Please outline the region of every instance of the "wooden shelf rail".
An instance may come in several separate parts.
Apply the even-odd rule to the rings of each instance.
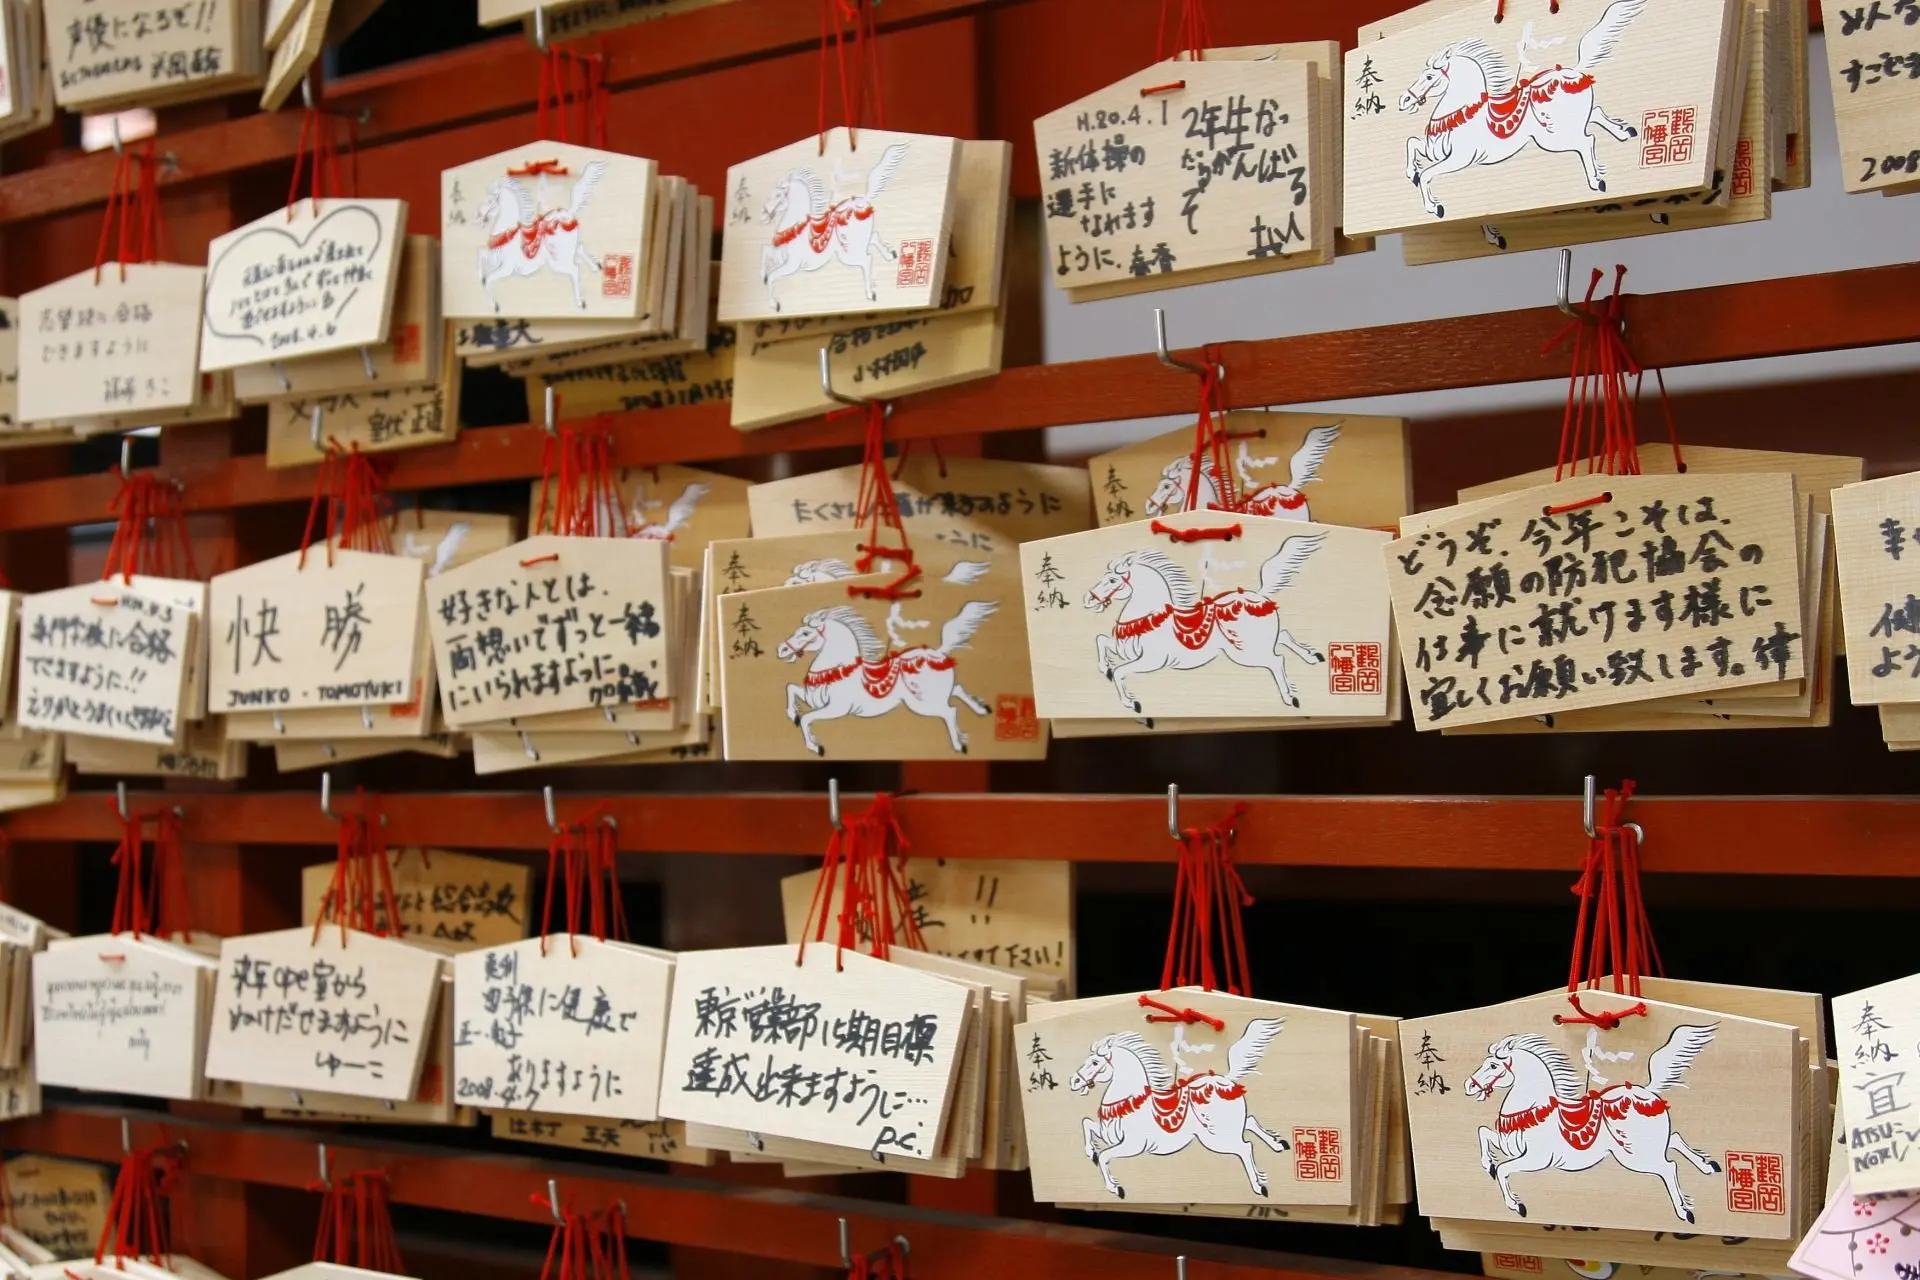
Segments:
[[[1315,402],[1566,377],[1569,359],[1564,347],[1543,356],[1541,349],[1567,322],[1554,307],[1544,307],[1226,344],[1227,400],[1233,408]],[[1634,296],[1627,303],[1629,330],[1640,358],[1670,367],[1920,341],[1920,262]],[[903,400],[888,425],[896,442],[1193,412],[1196,392],[1192,378],[1142,355],[1009,369],[996,378]],[[719,404],[613,415],[616,465],[627,466],[706,461],[777,452],[859,445],[858,424],[819,419],[747,434],[728,426],[729,405]],[[539,476],[545,432],[537,426],[469,429],[453,444],[394,453],[388,488],[399,493]],[[211,466],[167,472],[184,483],[190,511],[219,511],[266,503],[307,501],[313,474],[305,468],[270,470],[261,455],[246,455]],[[99,519],[118,488],[112,472],[10,484],[0,511],[0,533],[68,526],[82,519]]]
[[[1103,1280],[1175,1280],[1175,1255],[1187,1255],[1189,1280],[1441,1280],[1437,1273],[1381,1265],[1182,1243],[1120,1232],[946,1212],[774,1188],[759,1188],[535,1158],[504,1148],[479,1152],[371,1139],[362,1131],[336,1135],[292,1127],[163,1118],[169,1138],[186,1140],[190,1174],[279,1187],[307,1188],[316,1176],[318,1143],[326,1141],[331,1171],[383,1170],[395,1202],[514,1220],[544,1223],[548,1213],[529,1199],[554,1177],[563,1198],[589,1211],[625,1199],[629,1229],[636,1238],[830,1268],[839,1264],[838,1221],[845,1218],[853,1249],[868,1252],[903,1234],[910,1241],[912,1274],[919,1280],[976,1280],[979,1276],[1099,1277]],[[155,1113],[59,1105],[39,1117],[7,1124],[8,1148],[110,1163],[121,1157],[121,1117],[133,1119],[136,1144],[156,1141]]]
[[[1181,796],[1182,822],[1209,822],[1237,800],[1248,804],[1235,854],[1242,863],[1281,866],[1574,872],[1584,846],[1577,798]],[[1634,816],[1648,831],[1643,866],[1649,873],[1881,877],[1920,875],[1910,848],[1920,797],[1763,797],[1635,798]],[[908,794],[896,802],[915,856],[933,858],[1026,858],[1123,863],[1171,863],[1176,849],[1166,833],[1163,795]],[[707,794],[563,794],[557,803],[563,822],[601,804],[616,821],[623,853],[819,854],[830,834],[825,794],[727,792]],[[541,795],[531,791],[379,795],[391,843],[501,850],[542,850],[549,841]],[[317,790],[309,792],[134,793],[129,804],[140,810],[179,805],[188,841],[328,847],[336,828],[319,810]],[[14,842],[115,841],[120,836],[109,793],[71,793],[62,803],[6,814],[5,831]]]
[[[515,28],[498,39],[325,83],[322,96],[330,107],[364,119],[357,141],[368,150],[430,133],[535,109],[534,48]],[[607,32],[609,88],[619,91],[818,48],[819,20],[815,7],[790,0],[740,0]],[[176,158],[177,169],[162,172],[163,187],[194,184],[294,158],[300,138],[301,113],[255,112],[227,121],[163,135],[159,144]],[[0,178],[0,226],[104,204],[113,179],[114,155],[102,152],[66,159]],[[889,0],[875,12],[882,33],[968,16],[1015,0]],[[497,75],[502,57],[522,59],[525,75]]]

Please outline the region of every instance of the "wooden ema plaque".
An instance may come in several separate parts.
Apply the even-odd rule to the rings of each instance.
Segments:
[[[1721,112],[1738,59],[1739,0],[1680,0],[1657,6],[1643,0],[1563,0],[1557,14],[1529,14],[1521,46],[1508,54],[1520,32],[1494,21],[1494,7],[1465,5],[1347,52],[1343,228],[1354,235],[1392,232],[1448,220],[1474,220],[1709,188],[1712,184]]]
[[[1798,1078],[1805,1069],[1793,1027],[1648,999],[1646,1016],[1625,1017],[1615,1030],[1554,1022],[1554,1015],[1572,1013],[1564,991],[1459,1013],[1402,1020],[1401,1040],[1409,1060],[1408,1105],[1421,1212],[1437,1218],[1781,1239],[1794,1235]],[[1611,992],[1583,990],[1580,1003],[1591,1012],[1617,1013],[1640,1002]]]
[[[1843,181],[1848,192],[1882,190],[1920,181],[1920,82],[1914,78],[1916,43],[1905,13],[1897,3],[1849,3],[1836,5],[1835,21],[1822,27],[1828,77],[1837,122]]]
[[[260,80],[260,6],[250,0],[198,0],[183,14],[176,8],[156,7],[151,0],[47,0],[44,6],[48,71],[56,104],[71,111],[102,110],[141,104],[161,105],[214,96]]]
[[[823,147],[816,135],[728,168],[724,197],[727,209],[717,315],[722,325],[774,318],[928,309],[942,301],[955,201],[959,143],[951,138],[861,128],[854,138],[844,126],[827,130]]]
[[[669,954],[583,936],[553,935],[462,954],[455,961],[454,1097],[460,1104],[511,1112],[542,1112],[607,1120],[658,1120],[661,1068],[675,963]]]
[[[1920,472],[1838,487],[1831,491],[1834,538],[1840,586],[1840,616],[1845,631],[1850,698],[1855,705],[1920,703]]]
[[[1397,631],[1417,728],[1443,728],[1802,679],[1806,675],[1797,527],[1802,509],[1792,474],[1591,476],[1407,519],[1408,535],[1385,547]]]
[[[1920,1022],[1920,979],[1908,977],[1834,998],[1834,1022],[1844,1124],[1846,1170],[1854,1192],[1863,1196],[1920,1189],[1920,1153],[1915,1150],[1916,1133],[1909,1117],[1912,1091],[1905,1081],[1904,1062],[1916,1042],[1912,1031]]]
[[[685,1123],[673,1121],[606,1120],[538,1114],[496,1112],[491,1115],[491,1135],[496,1139],[614,1155],[704,1166],[716,1162],[713,1152],[688,1144]]]
[[[401,241],[407,218],[406,201],[329,199],[302,200],[219,237],[209,244],[205,317],[200,350],[200,369],[210,371],[378,345],[388,340]]]
[[[653,216],[650,195],[657,169],[654,161],[565,143],[537,141],[444,171],[441,176],[442,280],[447,317],[633,318],[642,314],[648,267],[647,248]]]
[[[1385,569],[1376,559],[1388,539],[1385,533],[1212,511],[1171,514],[1160,523],[1177,530],[1239,528],[1232,540],[1175,541],[1139,522],[1021,545],[1021,568],[1037,709],[1043,718],[1113,718],[1386,715],[1391,621]]]
[[[1156,275],[1248,263],[1327,250],[1331,236],[1330,200],[1336,199],[1312,164],[1320,89],[1306,61],[1211,61],[1159,63],[1037,119],[1034,128],[1052,276],[1064,289],[1146,279]]]
[[[390,849],[389,866],[402,937],[420,939],[455,953],[517,941],[527,936],[532,870],[527,865],[437,849]],[[330,862],[305,866],[301,879],[301,918],[320,919],[336,863]],[[383,904],[375,897],[376,924],[387,928]]]
[[[354,706],[385,706],[414,700],[424,567],[417,559],[321,547],[304,553],[294,552],[213,578],[209,636],[212,643],[210,707],[217,712]]]
[[[193,403],[198,387],[199,308],[206,274],[202,268],[160,263],[108,263],[101,271],[87,270],[22,296],[18,305],[21,313],[19,415],[29,421],[65,420],[106,415],[123,416],[185,408]]]
[[[1014,1027],[1034,1199],[1059,1202],[1348,1205],[1354,1201],[1357,1116],[1355,1047],[1365,1039],[1349,1014],[1184,989],[1154,997],[1223,1020],[1221,1032],[1204,1023],[1152,1022],[1133,996],[1095,999],[1046,1010],[1046,1018]]]
[[[414,1097],[426,1051],[434,1003],[439,996],[441,958],[423,949],[363,932],[328,926],[318,931],[305,927],[223,940],[205,1072],[214,1079],[303,1090],[352,1094],[399,1103]]]
[[[938,459],[918,451],[888,465],[901,521],[914,545],[923,547],[928,540],[947,545],[957,555],[970,552],[997,553],[1023,542],[1091,528],[1094,522],[1087,474],[1084,468],[972,458]],[[854,465],[754,485],[747,491],[752,528],[756,538],[859,528],[857,501],[861,468]]]
[[[673,988],[659,1111],[670,1118],[805,1140],[874,1154],[924,1157],[939,1150],[958,1060],[969,990],[954,982],[828,946],[810,945],[797,966],[795,947],[780,946],[680,953]],[[773,1078],[791,1071],[796,1087],[762,1096],[739,1067],[726,1065],[738,1053],[764,1060]],[[830,1033],[836,1020],[870,1019],[878,1038],[876,1050]],[[891,1101],[884,1116],[877,1102],[882,1097]]]
[[[191,1101],[205,1096],[203,1065],[211,963],[202,955],[159,939],[106,935],[53,941],[33,958],[34,1055],[40,1082],[76,1088]]]
[[[1230,440],[1231,479],[1246,502],[1248,514],[1328,524],[1392,529],[1413,506],[1411,462],[1404,418],[1236,411],[1223,415],[1222,430],[1240,438]],[[1192,485],[1195,429],[1189,425],[1092,458],[1087,461],[1101,527],[1185,510]],[[1223,485],[1210,449],[1202,453],[1196,510],[1220,506]]]
[[[1035,712],[1033,683],[1018,622],[1019,587],[1010,556],[997,562],[977,561],[961,581],[921,579],[915,599],[892,601],[853,596],[849,585],[883,586],[898,575],[882,574],[728,595],[720,637],[726,643],[720,670],[722,721],[727,759],[807,759],[809,754],[837,759],[1041,759],[1048,737]]]
[[[712,542],[747,538],[749,530],[748,481],[702,469],[670,464],[653,467],[621,468],[614,480],[632,538],[667,541],[671,566],[695,570],[702,568],[705,547]],[[542,483],[536,481],[531,490],[528,525],[532,527],[540,512]]]
[[[60,1259],[90,1256],[106,1229],[112,1187],[107,1169],[98,1165],[27,1154],[5,1162],[4,1174],[9,1224]]]
[[[19,723],[29,727],[158,744],[177,744],[182,734],[196,621],[192,611],[112,582],[79,585],[24,597],[20,609]]]
[[[428,611],[445,720],[455,728],[518,717],[670,698],[674,695],[668,638],[671,615],[666,542],[658,540],[539,536],[435,576],[427,585]]]

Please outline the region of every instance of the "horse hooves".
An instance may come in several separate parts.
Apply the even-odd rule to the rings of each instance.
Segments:
[[[1524,1204],[1516,1204],[1515,1208],[1518,1215],[1524,1218],[1527,1216],[1527,1210]]]
[[[1507,238],[1503,236],[1498,236],[1494,242],[1494,246],[1500,250],[1505,250],[1509,247]]]
[[[1606,192],[1607,186],[1604,179],[1599,179],[1597,182],[1596,190],[1602,193]]]
[[[1487,1174],[1491,1178],[1497,1179],[1497,1167],[1490,1165],[1486,1169]]]
[[[1444,205],[1440,205],[1436,204],[1434,211],[1435,218],[1444,218]]]
[[[1630,126],[1626,126],[1626,133],[1629,138],[1638,137],[1639,131],[1636,127],[1628,125]]]
[[[1280,1139],[1278,1150],[1281,1152],[1285,1152],[1291,1149],[1291,1144],[1288,1140]]]
[[[1269,1198],[1269,1190],[1266,1186],[1262,1186],[1257,1189],[1257,1193],[1263,1198]]]
[[[1123,1200],[1127,1197],[1123,1187],[1116,1187],[1115,1192],[1118,1197]]]
[[[1694,1224],[1696,1220],[1696,1216],[1692,1210],[1687,1210],[1681,1216],[1689,1225]]]
[[[1709,1173],[1718,1174],[1723,1171],[1720,1162],[1708,1158]]]
[[[1131,709],[1137,714],[1142,711],[1142,704],[1137,700],[1131,700]]]
[[[968,744],[962,743],[958,748],[958,752],[964,755],[969,753],[969,749]]]
[[[824,757],[824,747],[819,745],[811,745],[807,748],[818,757]]]
[[[1115,678],[1114,673],[1110,668],[1102,672],[1110,682]]]

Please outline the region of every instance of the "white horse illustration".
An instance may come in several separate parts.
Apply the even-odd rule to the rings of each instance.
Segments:
[[[539,210],[533,193],[511,177],[494,181],[477,212],[480,220],[491,224],[488,242],[478,253],[479,272],[488,301],[499,314],[500,305],[494,293],[494,283],[509,277],[525,277],[547,269],[570,279],[578,308],[586,307],[580,276],[582,261],[599,273],[602,264],[581,243],[580,216],[606,169],[606,161],[593,161],[583,168],[565,209]]]
[[[1264,486],[1247,495],[1244,505],[1245,514],[1303,521],[1311,519],[1304,487],[1318,479],[1318,472],[1341,431],[1341,424],[1336,423],[1310,429],[1290,460],[1290,483]],[[1151,517],[1184,510],[1193,471],[1191,455],[1183,455],[1167,465],[1158,484],[1145,503],[1145,512]],[[1203,454],[1196,510],[1215,508],[1221,506],[1221,485],[1218,470],[1211,458]],[[1242,468],[1269,464],[1275,459],[1247,460],[1242,442]]]
[[[1638,130],[1602,110],[1595,99],[1593,70],[1611,55],[1625,28],[1645,7],[1649,0],[1615,0],[1580,41],[1574,67],[1555,66],[1518,81],[1503,57],[1477,38],[1453,43],[1436,52],[1398,101],[1401,112],[1412,113],[1438,95],[1423,135],[1407,140],[1405,174],[1420,190],[1427,210],[1438,218],[1445,212],[1432,187],[1435,178],[1474,166],[1500,164],[1533,143],[1548,152],[1573,152],[1580,156],[1591,191],[1605,192],[1605,169],[1597,160],[1591,127],[1596,125],[1620,142],[1636,137]]]
[[[654,540],[668,540],[691,519],[700,502],[713,487],[706,482],[695,482],[688,485],[669,506],[667,520],[663,523],[649,523],[640,500],[636,499],[631,516],[631,537]]]
[[[458,521],[451,524],[442,536],[437,539],[430,553],[422,540],[422,531],[417,529],[405,529],[398,555],[429,562],[425,577],[434,577],[449,567],[472,529],[470,521]]]
[[[990,715],[989,708],[958,683],[952,651],[965,647],[982,623],[999,609],[996,601],[964,603],[960,612],[943,625],[939,646],[889,651],[865,619],[845,604],[807,613],[798,629],[778,647],[777,657],[791,663],[808,653],[815,655],[802,684],[786,686],[786,715],[801,728],[806,748],[818,756],[825,753],[811,729],[815,722],[846,717],[875,718],[903,706],[918,715],[939,719],[946,725],[953,751],[965,754],[968,738],[959,728],[954,698],[979,716]]]
[[[762,222],[773,227],[772,243],[763,249],[762,280],[768,286],[771,309],[781,310],[774,282],[797,272],[813,272],[835,261],[861,270],[869,302],[877,299],[873,275],[872,251],[875,245],[890,259],[898,260],[897,250],[878,238],[875,227],[876,208],[874,202],[907,155],[909,143],[896,143],[886,149],[869,173],[865,192],[829,203],[826,182],[810,168],[788,171],[762,209]]]
[[[1488,1057],[1466,1082],[1467,1096],[1482,1102],[1506,1088],[1496,1129],[1478,1128],[1482,1168],[1496,1180],[1508,1209],[1525,1218],[1527,1210],[1509,1185],[1513,1175],[1552,1169],[1581,1172],[1614,1157],[1627,1170],[1661,1178],[1678,1219],[1690,1224],[1695,1221],[1692,1200],[1682,1190],[1670,1152],[1676,1152],[1703,1174],[1719,1174],[1721,1166],[1673,1131],[1669,1105],[1663,1095],[1680,1084],[1689,1065],[1714,1038],[1716,1025],[1676,1027],[1664,1045],[1649,1056],[1649,1084],[1622,1083],[1594,1091],[1564,1053],[1538,1034],[1511,1036],[1490,1045]]]
[[[825,558],[798,563],[784,585],[789,586],[815,584],[858,576],[858,570],[846,560],[838,558]],[[959,561],[940,581],[954,585],[969,586],[980,580],[991,569],[991,562]]]
[[[1264,1127],[1248,1110],[1245,1079],[1254,1073],[1268,1046],[1284,1027],[1283,1018],[1251,1019],[1240,1039],[1228,1049],[1228,1072],[1224,1076],[1210,1071],[1177,1080],[1156,1049],[1137,1033],[1123,1032],[1100,1039],[1068,1084],[1073,1093],[1085,1094],[1101,1084],[1108,1085],[1094,1118],[1082,1120],[1086,1156],[1097,1165],[1108,1191],[1123,1200],[1126,1193],[1114,1178],[1111,1162],[1141,1155],[1170,1156],[1197,1142],[1210,1151],[1239,1158],[1255,1194],[1269,1195],[1266,1174],[1256,1165],[1250,1134],[1276,1153],[1288,1150],[1290,1143]]]
[[[1138,715],[1142,705],[1125,688],[1128,675],[1169,669],[1179,671],[1200,669],[1222,655],[1236,665],[1268,670],[1286,707],[1298,707],[1300,701],[1286,674],[1283,648],[1311,665],[1324,662],[1324,655],[1299,642],[1280,623],[1275,596],[1290,585],[1308,558],[1325,540],[1326,534],[1289,536],[1261,567],[1258,591],[1235,587],[1203,599],[1186,571],[1162,553],[1151,549],[1121,555],[1082,600],[1085,608],[1102,612],[1117,599],[1123,604],[1111,635],[1096,635],[1096,659],[1100,672],[1113,682],[1121,704]]]

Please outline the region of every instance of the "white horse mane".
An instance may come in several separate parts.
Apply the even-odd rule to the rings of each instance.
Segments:
[[[1111,566],[1116,572],[1131,564],[1143,566],[1159,574],[1166,583],[1174,605],[1180,608],[1189,608],[1199,600],[1199,591],[1186,571],[1160,551],[1145,550],[1131,553]]]
[[[827,622],[836,622],[847,627],[854,634],[862,657],[870,661],[877,661],[885,656],[886,648],[868,622],[850,606],[840,605],[814,611],[805,616],[804,623],[818,630]]]
[[[1564,1101],[1577,1101],[1584,1096],[1585,1082],[1564,1053],[1542,1036],[1531,1034],[1509,1037],[1494,1047],[1496,1054],[1503,1048],[1508,1052],[1525,1051],[1539,1058],[1547,1068],[1553,1080],[1555,1092]]]
[[[1514,73],[1504,57],[1478,37],[1458,42],[1443,49],[1436,55],[1431,64],[1437,69],[1443,69],[1452,54],[1463,56],[1477,63],[1486,77],[1488,96],[1497,97],[1510,91],[1515,83]]]
[[[535,197],[520,183],[510,178],[500,178],[493,185],[493,191],[498,192],[503,188],[513,197],[519,212],[519,221],[523,224],[532,222],[536,216]]]
[[[1132,1053],[1140,1062],[1147,1075],[1150,1089],[1157,1093],[1164,1093],[1172,1089],[1174,1082],[1173,1075],[1157,1051],[1137,1032],[1122,1032],[1108,1038],[1108,1044],[1115,1049],[1125,1049]]]
[[[810,211],[814,218],[824,214],[829,203],[825,183],[812,169],[799,169],[790,172],[787,181],[796,181],[805,186],[809,196]]]

